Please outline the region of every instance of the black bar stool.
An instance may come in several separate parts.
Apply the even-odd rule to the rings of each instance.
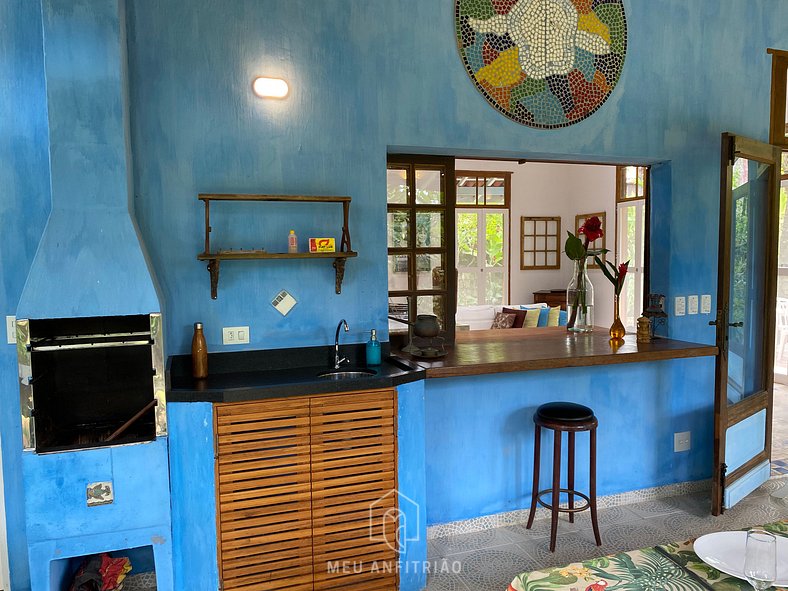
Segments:
[[[574,514],[590,508],[593,528],[596,544],[600,547],[601,541],[597,518],[596,491],[596,430],[598,423],[592,409],[582,405],[568,402],[553,402],[539,406],[534,416],[535,430],[534,461],[534,477],[531,508],[526,528],[530,529],[534,520],[537,503],[551,510],[551,528],[550,551],[555,552],[558,517],[559,512],[569,513],[569,522],[574,523]],[[575,448],[575,432],[590,431],[589,496],[574,490]],[[541,431],[542,427],[554,430],[554,440],[552,482],[552,488],[539,491],[540,463],[540,447]],[[568,461],[567,488],[560,488],[561,440],[564,430],[568,433]],[[560,508],[559,496],[561,492],[568,493],[568,508]],[[580,497],[587,502],[576,508],[574,503],[574,496]],[[545,503],[540,497],[551,492],[551,503]]]

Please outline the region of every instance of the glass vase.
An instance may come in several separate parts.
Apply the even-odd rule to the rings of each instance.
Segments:
[[[574,268],[572,278],[567,288],[567,331],[585,333],[593,331],[593,286],[587,274],[587,259],[574,260]]]
[[[616,340],[623,340],[626,333],[625,328],[620,318],[619,307],[619,295],[614,295],[614,320],[609,330],[610,338]]]

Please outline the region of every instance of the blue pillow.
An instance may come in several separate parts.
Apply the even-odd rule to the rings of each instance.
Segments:
[[[541,308],[539,317],[537,327],[546,327],[548,323],[549,308]],[[564,326],[566,323],[566,315],[564,311]],[[560,322],[560,314],[559,316],[559,324]]]
[[[566,326],[568,321],[568,316],[567,311],[563,310],[562,309],[559,313],[559,326]],[[540,321],[541,319],[541,314],[540,316]]]

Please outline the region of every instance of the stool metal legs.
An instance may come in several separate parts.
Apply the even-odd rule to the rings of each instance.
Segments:
[[[535,424],[534,460],[533,469],[534,479],[533,477],[532,497],[532,501],[528,520],[526,528],[530,529],[534,520],[537,503],[540,472],[540,455],[541,427]]]
[[[601,546],[601,538],[598,525],[597,514],[596,489],[596,429],[590,430],[590,476],[589,487],[590,507],[591,517],[595,539],[597,546]]]
[[[551,516],[551,526],[550,549],[551,553],[555,551],[555,547],[557,531],[560,500],[560,475],[561,453],[561,445],[562,433],[558,430],[554,430],[553,470],[552,487]]]
[[[568,467],[567,486],[569,490],[574,490],[575,462],[574,454],[575,450],[575,432],[571,431],[568,434]],[[571,491],[568,495],[568,506],[570,510],[569,515],[569,522],[574,524],[574,499],[574,495]]]
[[[590,450],[589,467],[590,475],[588,496],[574,489],[575,481],[575,431],[568,431],[568,446],[567,489],[560,488],[561,466],[562,429],[554,429],[553,456],[552,488],[539,492],[541,440],[541,426],[536,424],[535,429],[532,500],[526,529],[530,529],[534,521],[537,503],[541,504],[551,511],[550,551],[555,552],[559,512],[569,512],[569,522],[574,524],[574,512],[590,509],[592,523],[596,545],[601,546],[601,539],[597,517],[596,484],[596,431],[595,427],[588,429],[590,437]],[[568,509],[560,508],[560,492],[568,493]],[[551,493],[551,502],[549,506],[538,497]],[[580,497],[588,503],[575,508],[575,496]]]

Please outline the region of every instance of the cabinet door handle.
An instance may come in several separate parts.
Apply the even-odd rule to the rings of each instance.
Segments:
[[[740,322],[729,323],[729,326],[732,327],[743,327],[743,323],[744,324],[741,320]]]

